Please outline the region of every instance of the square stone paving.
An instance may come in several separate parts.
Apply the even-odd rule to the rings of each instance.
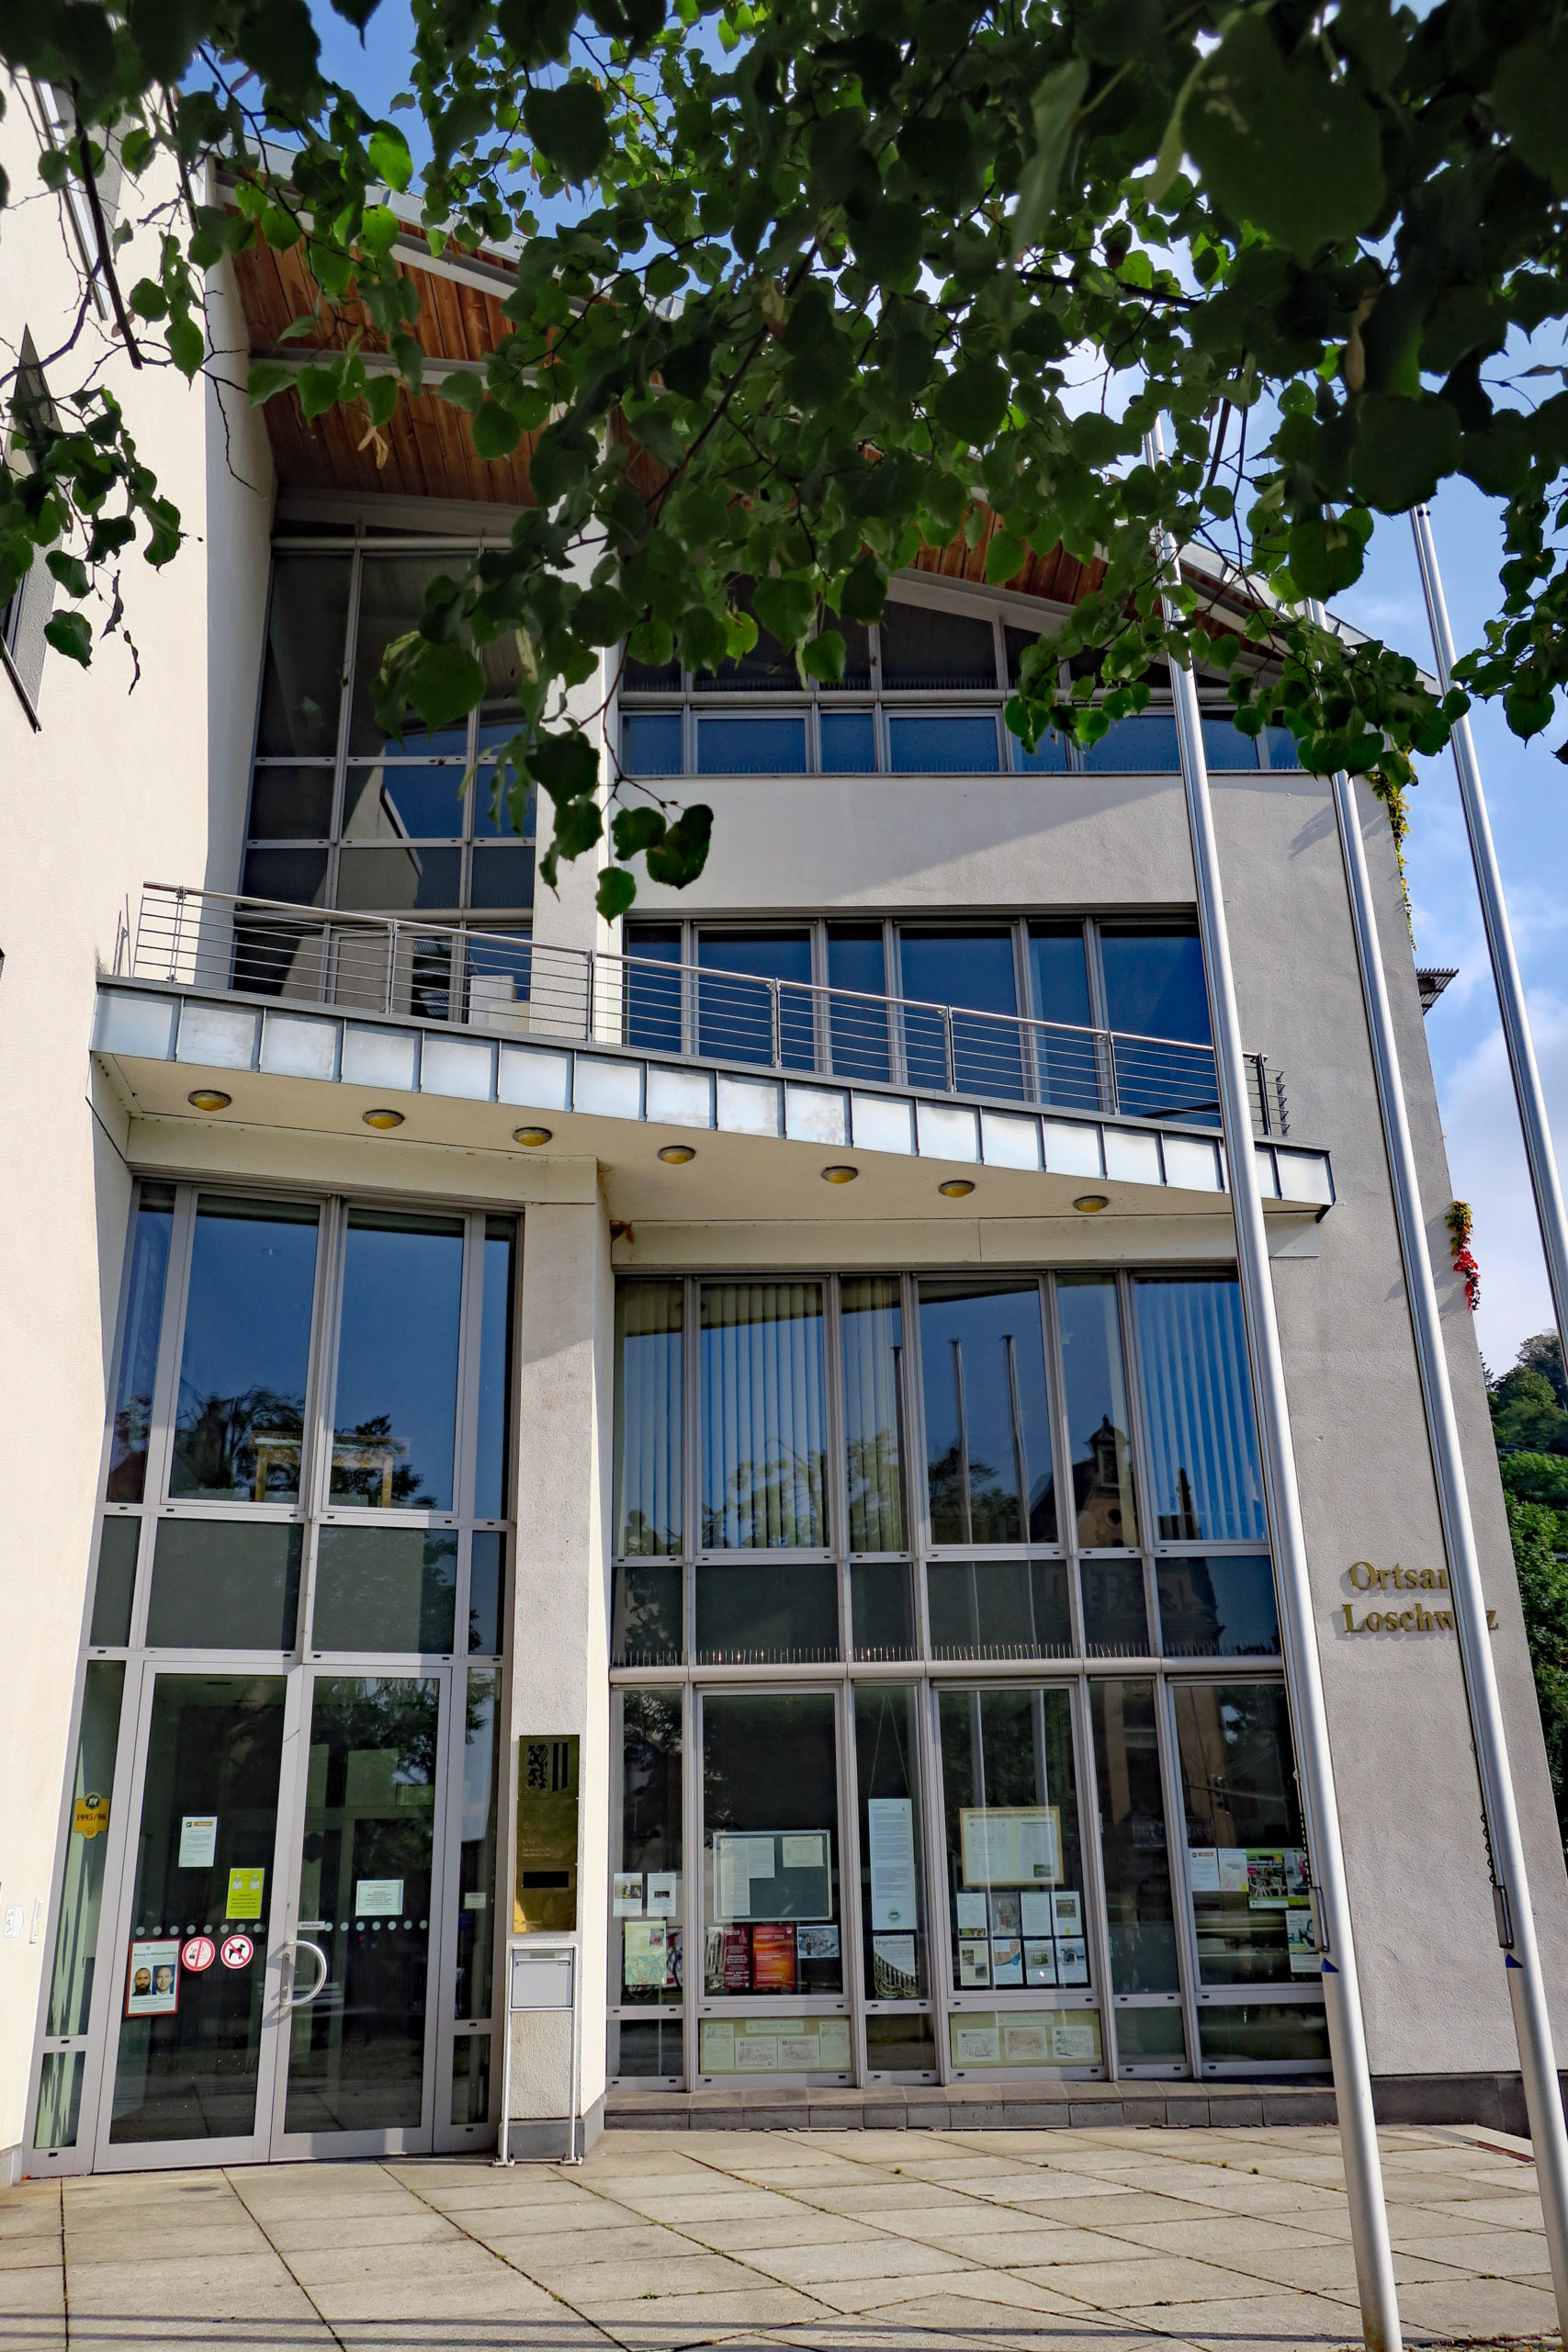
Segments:
[[[689,2345],[822,2352],[1272,2352],[1356,2346],[1361,2340],[1337,2136],[1331,2129],[684,2131],[678,2141],[634,2130],[607,2131],[581,2167],[438,2159],[128,2175],[24,2183],[0,2199],[0,2352],[174,2347],[228,2352],[677,2352]],[[1479,2128],[1393,2129],[1381,2136],[1406,2344],[1559,2342],[1529,2143]]]

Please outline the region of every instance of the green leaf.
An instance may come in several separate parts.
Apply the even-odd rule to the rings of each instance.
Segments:
[[[886,604],[887,589],[886,575],[873,558],[866,556],[857,560],[847,575],[840,594],[836,609],[845,619],[869,624],[879,620]]]
[[[672,468],[681,464],[686,453],[684,442],[676,431],[666,409],[651,404],[630,420],[630,428],[637,442],[660,463]]]
[[[619,810],[613,820],[611,830],[616,856],[626,860],[658,844],[664,839],[667,828],[664,816],[653,808],[640,808]]]
[[[58,651],[85,667],[89,666],[91,656],[91,636],[85,617],[77,612],[55,614],[45,626],[44,634],[47,642]]]
[[[1075,58],[1049,73],[1034,94],[1032,109],[1033,144],[1023,169],[1013,225],[1013,250],[1020,254],[1040,243],[1052,216],[1077,113],[1087,90],[1089,70],[1082,59]]]
[[[453,640],[435,644],[423,639],[410,668],[406,698],[430,729],[448,726],[463,717],[479,701],[485,690],[486,673],[470,650]]]
[[[827,684],[840,684],[843,679],[847,651],[846,641],[840,631],[825,628],[807,640],[802,653],[802,665],[807,674]]]
[[[497,460],[510,456],[516,448],[521,438],[522,428],[519,421],[510,409],[492,400],[486,399],[473,417],[470,430],[476,453],[485,460]]]
[[[260,222],[261,233],[267,246],[276,251],[289,251],[300,243],[304,233],[301,224],[293,212],[277,204],[271,204],[263,214]]]
[[[580,183],[590,178],[609,151],[610,135],[604,94],[585,81],[572,81],[553,89],[532,88],[523,101],[523,120],[529,138],[568,182]]]
[[[436,397],[473,415],[477,414],[486,396],[483,380],[472,370],[455,370],[433,388]]]
[[[1371,104],[1346,82],[1330,82],[1315,50],[1301,63],[1288,67],[1274,37],[1269,12],[1236,12],[1217,50],[1198,68],[1182,108],[1182,137],[1209,192],[1239,221],[1256,224],[1303,260],[1370,226],[1386,198],[1378,119]]]
[[[528,772],[558,806],[596,790],[599,775],[599,757],[592,741],[579,730],[562,734],[544,734],[537,738],[528,754]]]
[[[399,235],[400,225],[396,215],[389,206],[373,205],[366,208],[363,214],[357,242],[367,253],[378,257],[389,252]]]
[[[663,842],[647,852],[646,864],[650,880],[676,888],[683,888],[699,876],[705,863],[711,838],[713,817],[711,807],[694,803],[668,829]]]
[[[1027,560],[1027,550],[1021,539],[1007,532],[998,532],[991,541],[986,554],[986,578],[988,584],[998,585],[1014,576],[1022,570]]]
[[[379,429],[389,424],[396,409],[400,388],[399,378],[389,373],[379,373],[369,379],[364,396],[365,403],[371,424]]]
[[[89,594],[89,581],[85,567],[80,559],[55,548],[47,554],[45,560],[47,567],[52,576],[73,598],[84,598]]]
[[[572,859],[589,850],[601,839],[604,830],[602,812],[594,798],[583,797],[557,803],[552,850],[556,854]]]
[[[153,322],[168,314],[168,298],[164,288],[154,280],[143,277],[133,286],[128,298],[130,307],[134,315]]]
[[[787,576],[758,580],[751,600],[758,622],[785,647],[793,646],[805,637],[814,616],[816,601],[810,583],[802,578]]]
[[[1354,583],[1362,571],[1366,540],[1371,531],[1371,516],[1362,514],[1365,530],[1357,530],[1355,513],[1334,522],[1316,516],[1297,522],[1290,530],[1288,544],[1289,574],[1302,596],[1327,600]]]
[[[1492,92],[1493,113],[1510,137],[1517,153],[1531,169],[1549,181],[1559,196],[1568,196],[1568,39],[1539,33],[1509,51],[1500,60]]]
[[[570,611],[570,627],[585,644],[600,647],[616,644],[626,636],[637,616],[635,608],[620,590],[609,582],[586,591]]]
[[[368,141],[368,153],[371,168],[384,184],[396,193],[407,189],[412,175],[412,157],[406,140],[400,130],[384,122],[373,131]]]
[[[299,371],[282,362],[264,360],[254,364],[247,374],[245,389],[249,404],[257,408],[297,381]]]
[[[201,328],[186,314],[172,317],[165,331],[165,338],[170,354],[175,365],[187,379],[192,379],[200,369],[205,354],[205,341]]]
[[[604,868],[599,878],[595,897],[597,910],[604,921],[614,922],[622,917],[635,901],[637,891],[635,877],[621,865]]]
[[[956,439],[974,447],[983,447],[992,439],[1007,414],[1010,388],[1008,371],[996,359],[965,359],[942,383],[931,405],[939,423]]]
[[[341,395],[342,380],[338,366],[311,365],[298,371],[295,378],[304,414],[308,421],[312,421],[336,404]]]
[[[1440,481],[1460,469],[1462,430],[1456,412],[1444,399],[1429,396],[1415,399],[1395,395],[1366,394],[1358,403],[1350,470],[1351,483],[1358,495],[1377,511],[1395,515],[1431,499]]]

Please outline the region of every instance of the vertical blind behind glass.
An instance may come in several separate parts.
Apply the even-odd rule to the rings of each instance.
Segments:
[[[1238,1287],[1233,1280],[1147,1277],[1134,1280],[1134,1292],[1153,1479],[1156,1537],[1161,1540],[1264,1540],[1267,1533]]]
[[[705,1283],[702,1290],[703,1542],[707,1548],[752,1547],[818,1548],[828,1541],[823,1499],[824,1384],[821,1283],[761,1282]]]

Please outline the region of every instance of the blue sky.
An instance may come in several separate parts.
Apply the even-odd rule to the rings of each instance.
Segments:
[[[1456,1194],[1472,1206],[1483,1288],[1477,1335],[1493,1372],[1507,1368],[1523,1337],[1551,1325],[1551,1309],[1451,760],[1424,762],[1420,786],[1410,797],[1411,829],[1406,858],[1418,962],[1457,967],[1459,975],[1426,1022]],[[1568,1114],[1568,989],[1562,967],[1568,937],[1568,770],[1551,756],[1562,719],[1528,747],[1510,736],[1499,712],[1480,706],[1472,719],[1551,1114],[1560,1136]],[[1499,509],[1466,482],[1446,484],[1432,512],[1455,640],[1461,652],[1479,643],[1498,595]],[[1380,519],[1362,581],[1336,605],[1345,616],[1431,667],[1431,649],[1408,522]],[[317,8],[326,69],[382,109],[402,85],[413,28],[408,0],[383,0],[364,40],[326,6]],[[422,144],[417,114],[396,117],[418,152]]]

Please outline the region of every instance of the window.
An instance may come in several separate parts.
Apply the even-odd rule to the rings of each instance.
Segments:
[[[756,924],[706,920],[626,924],[626,1042],[653,1052],[682,1052],[863,1081],[901,1083],[1055,1107],[1217,1126],[1219,1114],[1201,942],[1190,915],[1056,917],[962,924],[897,919]]]
[[[1168,675],[1159,672],[1149,713],[1114,723],[1095,745],[1084,748],[1048,732],[1032,753],[1008,728],[1004,710],[1035,631],[1004,623],[993,610],[968,603],[928,604],[895,591],[875,628],[827,620],[846,640],[845,676],[836,684],[803,678],[792,659],[762,630],[751,653],[713,673],[683,673],[678,662],[654,668],[626,659],[619,672],[620,760],[630,776],[925,774],[1175,772],[1179,762]],[[1203,678],[1205,755],[1215,771],[1299,766],[1292,737],[1281,728],[1250,738],[1235,726],[1222,676]],[[750,582],[732,583],[737,606],[749,609]]]
[[[480,650],[487,685],[479,709],[450,728],[429,730],[411,716],[400,740],[378,724],[375,704],[376,676],[389,645],[417,625],[427,583],[467,564],[472,548],[312,547],[294,541],[275,553],[243,885],[246,895],[324,910],[438,918],[513,919],[533,904],[535,813],[510,768],[498,774],[496,753],[521,728],[516,648],[510,639]],[[272,939],[246,986],[284,985],[282,944]],[[360,975],[372,995],[374,975]]]

